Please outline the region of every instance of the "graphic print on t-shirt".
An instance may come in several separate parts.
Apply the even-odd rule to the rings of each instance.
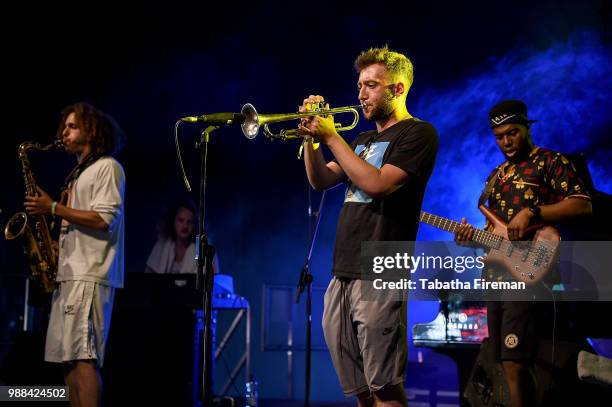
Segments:
[[[384,142],[377,142],[370,144],[368,150],[364,152],[365,145],[361,144],[355,148],[355,153],[361,156],[366,162],[379,169],[381,168],[385,152],[391,142],[386,141]],[[345,202],[369,203],[373,199],[349,180],[345,195]]]

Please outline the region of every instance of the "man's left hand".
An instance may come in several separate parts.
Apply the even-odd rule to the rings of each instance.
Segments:
[[[298,127],[298,134],[302,136],[310,136],[323,143],[328,144],[330,140],[336,137],[340,137],[336,130],[336,127],[333,119],[333,115],[325,116],[319,116],[313,115],[313,116],[302,118],[302,119]],[[318,106],[324,103],[324,98],[319,95],[311,95],[304,100],[303,104],[300,108],[300,112],[312,111],[314,107]],[[325,104],[323,109],[329,109],[329,104]]]
[[[524,208],[514,217],[508,225],[508,238],[511,240],[520,240],[526,235],[526,231],[531,221],[533,214],[528,208]]]
[[[324,144],[328,144],[330,140],[336,137],[340,137],[336,130],[335,124],[332,115],[329,116],[316,116],[305,126],[300,126],[300,133],[305,135],[309,135],[313,137]]]
[[[38,196],[32,196],[30,195],[26,196],[24,204],[26,211],[29,215],[43,215],[51,213],[51,206],[53,201],[49,195],[43,190],[37,186]]]

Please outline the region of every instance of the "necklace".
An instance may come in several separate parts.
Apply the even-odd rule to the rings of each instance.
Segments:
[[[511,177],[515,175],[515,164],[511,164],[507,162],[503,166],[498,173],[498,178],[504,183]]]

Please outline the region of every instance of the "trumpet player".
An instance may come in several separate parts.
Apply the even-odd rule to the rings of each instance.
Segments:
[[[361,289],[364,284],[360,272],[361,241],[416,241],[420,210],[426,186],[433,169],[438,147],[438,134],[431,124],[413,117],[407,110],[406,99],[413,80],[413,65],[405,55],[390,50],[386,47],[365,50],[356,59],[358,97],[366,119],[374,122],[376,128],[359,134],[350,145],[337,133],[332,116],[312,116],[302,119],[298,132],[305,138],[305,168],[311,186],[318,190],[328,189],[342,182],[346,183],[345,199],[339,215],[333,259],[332,278],[325,295],[323,321],[324,334],[342,389],[347,397],[356,396],[358,406],[406,406],[406,400],[403,387],[403,376],[407,359],[407,317],[406,302],[401,300],[365,301]],[[321,95],[311,95],[303,101],[300,111],[307,111],[326,102]],[[334,156],[334,160],[327,162],[315,142],[325,145]]]
[[[77,164],[67,177],[64,185],[61,202],[54,201],[46,192],[38,187],[38,196],[26,196],[25,209],[31,215],[52,215],[62,218],[59,246],[58,286],[53,293],[51,312],[46,341],[45,360],[63,364],[65,381],[68,387],[71,406],[97,406],[101,404],[102,385],[99,368],[103,365],[105,346],[108,336],[115,288],[122,287],[124,272],[124,199],[125,177],[122,166],[111,156],[119,152],[122,145],[123,133],[112,117],[85,102],[66,107],[56,136],[62,140],[66,152],[76,157]]]

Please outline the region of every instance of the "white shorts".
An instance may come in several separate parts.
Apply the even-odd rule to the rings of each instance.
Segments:
[[[59,283],[58,288],[53,292],[51,314],[47,334],[45,352],[45,360],[49,362],[62,363],[79,360],[89,360],[96,359],[99,367],[103,365],[105,345],[108,337],[114,296],[114,288],[93,282],[81,281],[65,281]]]

